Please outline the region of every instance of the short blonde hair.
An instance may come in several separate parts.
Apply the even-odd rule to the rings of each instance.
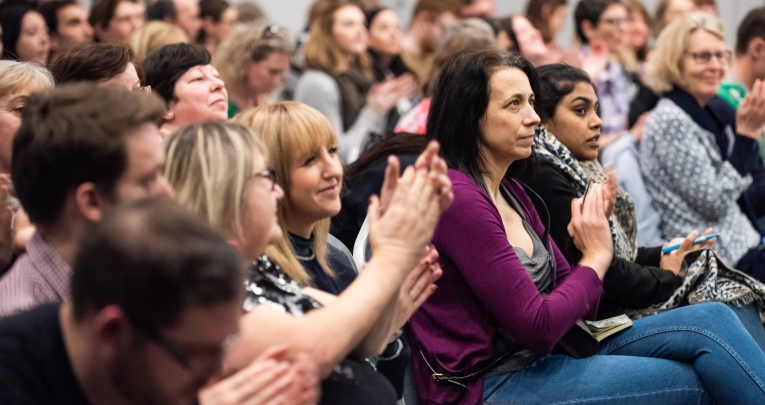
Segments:
[[[135,53],[136,59],[139,63],[146,59],[147,56],[166,45],[178,43],[189,43],[187,36],[178,26],[161,21],[151,21],[146,23],[140,28],[131,34],[129,42]]]
[[[46,91],[54,89],[54,80],[51,74],[45,67],[33,62],[22,62],[7,60],[0,60],[0,97],[21,92],[27,89]]]
[[[273,52],[280,52],[290,55],[293,51],[292,41],[285,29],[275,25],[270,25],[263,23],[238,24],[220,45],[212,59],[211,63],[218,71],[230,94],[239,92],[242,87],[247,85],[248,66],[250,62],[258,62],[266,58]]]
[[[270,164],[275,169],[277,178],[286,195],[278,203],[278,224],[286,231],[285,213],[291,205],[290,186],[290,174],[295,158],[312,154],[324,147],[336,147],[337,139],[330,122],[317,110],[307,105],[291,101],[286,101],[272,105],[250,109],[234,117],[233,121],[247,127],[262,139],[270,153]],[[285,231],[280,242],[267,248],[266,254],[284,269],[290,277],[302,285],[311,285],[311,279],[298,260],[287,233]],[[334,275],[327,261],[327,240],[329,233],[330,219],[326,218],[315,223],[313,234],[314,238],[313,249],[316,258],[327,274]]]
[[[648,63],[647,84],[656,92],[660,94],[671,90],[674,85],[683,85],[681,69],[684,55],[689,43],[690,36],[697,30],[704,30],[724,41],[723,24],[719,19],[706,13],[697,11],[678,19],[669,25],[662,31],[657,40],[655,50]]]
[[[267,159],[266,149],[262,142],[246,128],[238,124],[208,122],[186,126],[171,134],[165,141],[166,162],[163,170],[170,184],[174,187],[178,202],[197,215],[230,236],[244,237],[242,226],[243,208],[256,159]]]
[[[314,7],[311,11],[316,13],[310,26],[310,37],[303,47],[304,57],[304,68],[309,69],[314,69],[322,71],[333,77],[349,70],[349,62],[333,34],[334,15],[336,11],[346,7],[359,7],[345,0],[319,0],[314,4],[326,3],[325,7]],[[352,63],[359,70],[370,77],[372,76],[371,63],[368,53],[364,52],[356,57]]]

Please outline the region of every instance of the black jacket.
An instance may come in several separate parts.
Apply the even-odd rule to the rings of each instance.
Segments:
[[[682,283],[682,278],[669,271],[659,268],[661,256],[661,247],[639,248],[635,264],[621,258],[614,258],[603,281],[604,295],[601,300],[598,317],[603,318],[619,314],[609,312],[615,307],[642,308],[666,301]],[[544,203],[537,196],[529,195],[537,211],[544,220],[546,209],[550,216],[550,235],[558,246],[566,247],[563,252],[569,262],[573,264],[581,260],[581,254],[575,247],[567,230],[567,226],[571,219],[571,201],[578,196],[576,189],[567,176],[552,163],[543,159],[539,159],[539,165],[532,170],[520,175],[519,179],[537,193]]]

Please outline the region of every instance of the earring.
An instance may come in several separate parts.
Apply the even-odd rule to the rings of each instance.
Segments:
[[[168,121],[174,118],[174,113],[172,110],[168,110],[168,112],[162,117],[167,121]]]

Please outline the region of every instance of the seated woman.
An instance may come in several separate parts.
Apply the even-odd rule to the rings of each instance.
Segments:
[[[741,270],[760,280],[765,280],[765,250],[761,249],[761,236],[754,224],[765,212],[765,168],[759,158],[756,143],[760,130],[765,124],[765,100],[756,92],[750,93],[736,112],[716,94],[726,73],[730,57],[724,41],[722,25],[718,18],[696,11],[676,21],[663,31],[649,64],[654,90],[663,94],[661,101],[648,117],[640,147],[641,170],[647,190],[661,216],[659,228],[664,239],[696,230],[714,228],[720,235],[716,248],[720,257],[731,266]]]
[[[338,152],[341,162],[352,163],[370,142],[373,136],[383,134],[386,126],[385,117],[401,98],[409,97],[414,87],[414,82],[410,76],[388,79],[375,85],[367,49],[368,45],[368,34],[365,24],[365,15],[359,7],[344,0],[330,3],[317,12],[310,28],[310,39],[303,45],[305,70],[296,85],[294,99],[317,109],[328,118],[339,140]]]
[[[522,184],[506,176],[509,167],[531,156],[535,127],[541,122],[533,107],[539,89],[535,71],[528,61],[491,48],[463,52],[447,62],[435,91],[428,123],[428,136],[439,140],[453,186],[454,204],[442,215],[433,238],[444,274],[436,291],[410,319],[413,346],[423,353],[412,358],[420,397],[427,403],[471,404],[546,403],[668,403],[679,404],[760,402],[765,400],[765,355],[728,307],[717,302],[692,305],[636,320],[631,327],[600,342],[593,356],[576,360],[565,354],[548,354],[578,320],[594,317],[602,291],[602,282],[612,258],[612,241],[608,223],[607,190],[600,184],[592,186],[588,195],[571,203],[571,231],[582,258],[572,267],[546,234],[544,226]]]
[[[269,105],[272,93],[282,85],[284,78],[290,67],[290,60],[294,47],[287,30],[278,26],[264,23],[252,23],[235,27],[231,35],[226,38],[213,56],[212,63],[219,71],[222,79],[226,84],[229,96],[228,117],[231,118],[241,111],[245,111],[253,107]]]
[[[21,115],[31,94],[36,92],[49,91],[54,88],[54,81],[49,71],[40,65],[30,62],[0,61],[0,202],[7,201],[10,208],[0,209],[0,276],[12,266],[16,254],[20,254],[25,251],[25,245],[35,232],[35,228],[30,222],[25,212],[19,208],[19,200],[10,195],[11,185],[10,175],[13,139],[21,124]]]
[[[166,101],[168,107],[161,133],[167,134],[180,127],[194,123],[210,121],[225,122],[227,118],[228,102],[228,94],[223,81],[219,77],[218,71],[210,64],[211,56],[202,46],[179,43],[165,46],[147,57],[143,64],[146,79],[145,84]]]
[[[179,202],[220,228],[239,249],[243,256],[252,261],[238,343],[230,350],[225,362],[225,370],[234,371],[247,366],[259,353],[276,344],[287,344],[287,359],[300,352],[308,352],[317,363],[322,380],[323,404],[352,403],[395,404],[395,393],[389,383],[362,359],[378,354],[390,335],[391,301],[410,290],[405,284],[429,242],[438,216],[451,202],[450,184],[445,175],[445,164],[437,157],[438,147],[432,147],[421,157],[416,168],[409,169],[397,183],[393,195],[383,195],[383,199],[390,200],[384,214],[379,213],[379,200],[375,198],[370,211],[372,216],[371,239],[375,252],[365,270],[336,298],[311,288],[303,289],[276,265],[263,255],[268,245],[281,240],[282,231],[277,221],[277,201],[284,193],[276,183],[273,169],[268,168],[265,147],[249,131],[239,125],[208,123],[185,127],[167,138],[165,173],[176,191]]]
[[[571,220],[570,201],[582,196],[588,183],[606,181],[606,173],[597,161],[601,122],[597,114],[597,95],[586,72],[565,64],[554,64],[538,68],[540,91],[534,105],[543,125],[537,128],[533,150],[539,159],[539,168],[519,174],[518,178],[536,192],[539,198],[531,198],[537,212],[550,212],[549,232],[557,246],[571,246],[571,238],[566,227]],[[703,289],[733,286],[738,293],[730,305],[761,347],[765,350],[765,335],[756,303],[742,306],[761,289],[753,290],[724,274],[718,274],[718,283],[701,283],[690,288],[679,288],[686,279],[692,284],[698,274],[689,270],[678,276],[684,256],[691,251],[710,247],[714,240],[694,246],[692,241],[700,234],[693,230],[685,239],[677,238],[667,245],[682,243],[680,249],[662,255],[661,246],[646,248],[635,248],[636,233],[635,210],[631,198],[623,190],[617,189],[614,212],[610,219],[614,256],[603,282],[604,294],[600,301],[598,318],[603,318],[621,314],[626,311],[635,316],[650,314],[645,308],[667,302],[673,303],[669,309],[688,302],[687,297],[692,294],[713,297],[714,293]],[[563,251],[569,262],[576,262],[581,254],[572,248]],[[739,273],[736,278],[744,278],[750,285],[758,284],[754,279]]]
[[[294,102],[282,102],[271,106],[250,110],[237,116],[235,121],[246,126],[262,138],[271,154],[271,163],[285,190],[285,197],[279,203],[279,223],[286,232],[280,242],[267,249],[266,253],[294,280],[305,286],[311,286],[330,294],[339,295],[357,278],[357,271],[352,260],[338,251],[338,245],[332,243],[333,237],[329,234],[330,218],[338,214],[341,207],[340,192],[342,188],[343,168],[337,155],[337,139],[328,120],[313,108]],[[411,284],[421,276],[423,282],[406,289],[407,294],[401,296],[392,321],[392,336],[377,368],[396,386],[398,394],[402,394],[404,371],[409,361],[409,349],[397,333],[414,311],[432,292],[435,287],[431,284],[442,274],[436,265],[431,265],[437,258],[436,251],[429,251],[418,265],[418,273],[407,281]],[[386,173],[387,178],[398,173]]]
[[[58,85],[86,81],[93,81],[102,86],[115,85],[124,87],[131,91],[141,88],[141,82],[137,72],[135,54],[129,45],[114,43],[100,43],[96,44],[88,44],[79,46],[65,53],[56,59],[51,67],[51,71]]]

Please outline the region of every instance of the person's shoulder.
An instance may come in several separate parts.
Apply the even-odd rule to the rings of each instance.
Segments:
[[[0,318],[31,307],[36,302],[35,291],[41,282],[40,275],[35,269],[33,264],[28,254],[24,254],[13,265],[0,279]]]
[[[310,85],[326,87],[336,87],[336,83],[334,79],[328,74],[324,72],[319,70],[311,69],[303,72],[298,82],[298,86],[303,85]]]
[[[28,339],[36,340],[46,338],[47,333],[40,333],[45,331],[56,330],[59,320],[58,315],[60,303],[52,303],[38,306],[29,310],[3,318],[0,322],[0,350],[7,348],[7,344],[17,340],[19,344],[25,345],[30,343]]]

